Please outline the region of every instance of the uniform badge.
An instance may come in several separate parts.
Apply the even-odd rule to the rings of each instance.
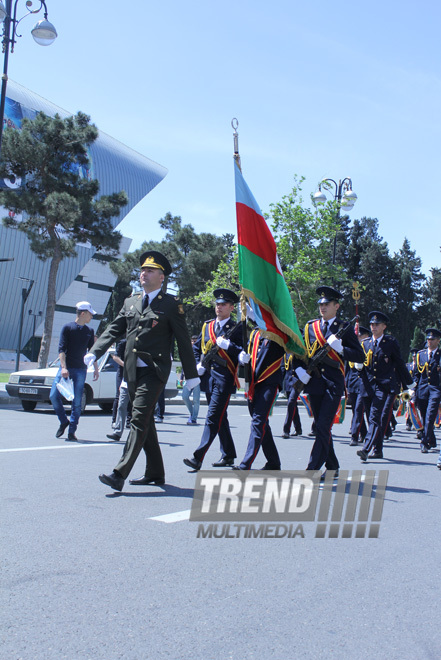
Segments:
[[[183,314],[185,313],[184,310],[183,304],[179,304],[178,306],[178,310],[179,314]]]
[[[152,323],[152,328],[154,328],[158,323],[158,321],[157,320],[153,320]]]

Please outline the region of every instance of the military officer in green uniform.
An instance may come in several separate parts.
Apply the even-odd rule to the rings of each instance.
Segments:
[[[85,364],[91,364],[105,353],[109,346],[123,337],[127,338],[124,362],[124,379],[127,383],[133,409],[130,431],[122,457],[110,475],[100,474],[99,481],[120,492],[141,450],[145,451],[147,461],[145,473],[142,478],[130,481],[132,485],[165,484],[164,467],[154,420],[154,411],[157,400],[168,378],[171,367],[172,342],[175,337],[189,389],[200,383],[182,303],[175,297],[162,291],[163,279],[171,273],[171,266],[165,256],[156,251],[146,251],[140,258],[141,271],[139,280],[144,291],[126,299],[122,308],[115,320],[109,324],[104,332],[84,358]]]

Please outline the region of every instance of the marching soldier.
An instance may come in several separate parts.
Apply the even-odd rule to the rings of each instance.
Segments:
[[[292,425],[294,423],[295,432],[293,435],[298,436],[302,435],[302,429],[298,407],[298,403],[299,393],[294,386],[297,379],[294,373],[294,369],[293,354],[285,354],[282,363],[282,374],[284,374],[284,388],[288,395],[287,411],[283,427],[283,438],[289,438]]]
[[[146,251],[140,258],[141,269],[140,280],[143,292],[126,299],[122,308],[115,320],[110,323],[84,359],[86,364],[91,364],[102,355],[112,343],[127,336],[127,342],[124,359],[124,379],[127,383],[132,407],[132,415],[130,431],[122,457],[110,475],[102,474],[99,481],[120,492],[141,450],[145,452],[147,461],[144,477],[130,481],[132,485],[165,484],[164,467],[153,417],[156,402],[167,381],[171,367],[171,355],[173,336],[176,340],[178,349],[189,387],[194,387],[199,381],[183,306],[178,299],[162,290],[163,281],[171,272],[171,266],[165,256],[156,251]]]
[[[418,352],[418,348],[411,349],[412,361],[411,363],[407,363],[406,365],[409,372],[412,377],[413,381],[417,381],[418,377],[417,356]],[[406,416],[407,414],[406,423],[406,428],[409,432],[412,430],[412,423],[411,416],[407,410]]]
[[[227,409],[231,395],[239,384],[237,375],[238,363],[238,357],[243,349],[242,328],[231,319],[231,314],[239,300],[238,296],[231,290],[223,288],[214,290],[216,318],[204,323],[201,333],[193,346],[193,350],[197,361],[197,371],[202,380],[201,388],[206,394],[208,405],[208,410],[200,445],[195,451],[192,458],[186,458],[182,461],[189,467],[196,471],[200,469],[205,456],[215,437],[219,434],[221,453],[221,459],[212,465],[216,467],[232,467],[237,456],[227,417]],[[209,364],[203,366],[203,358],[215,346],[219,346],[219,352]]]
[[[364,415],[365,411],[363,398],[360,392],[361,386],[361,378],[360,373],[353,362],[349,360],[346,364],[346,388],[350,398],[352,409],[352,417],[350,433],[351,437],[350,446],[358,446],[359,436],[364,441],[367,431]],[[369,338],[371,334],[369,329],[359,324],[358,333],[358,339],[361,345],[363,340]]]
[[[441,332],[436,328],[427,328],[426,331],[427,348],[418,352],[417,357],[418,380],[416,390],[416,398],[417,406],[421,414],[423,424],[423,428],[421,442],[421,452],[426,453],[432,448],[436,448],[436,440],[434,430],[434,425],[437,415],[441,399],[441,351],[439,345],[440,344]]]
[[[261,446],[267,462],[261,470],[281,470],[280,459],[268,420],[272,408],[278,393],[282,386],[283,377],[281,364],[284,353],[284,348],[274,341],[263,337],[258,329],[254,329],[251,334],[247,353],[243,352],[239,356],[239,361],[243,364],[251,362],[251,381],[248,393],[248,406],[251,417],[251,430],[247,449],[238,469],[243,470],[250,470]]]
[[[336,317],[340,305],[339,300],[343,295],[333,288],[326,286],[321,286],[315,290],[319,297],[318,303],[320,312],[320,318],[308,322],[305,327],[304,336],[309,358],[313,357],[316,351],[327,343],[332,348],[318,368],[318,372],[311,375],[301,366],[297,367],[295,371],[298,378],[306,385],[304,392],[308,393],[314,417],[316,434],[307,469],[312,470],[319,470],[323,465],[330,470],[335,470],[337,476],[339,467],[339,463],[334,450],[331,430],[345,388],[344,373],[344,363],[346,359],[357,363],[362,358],[363,352],[353,328],[349,327],[341,339],[334,335],[345,323]]]
[[[397,389],[397,378],[405,389],[412,383],[412,379],[403,360],[398,343],[394,337],[384,334],[389,320],[387,315],[379,311],[372,311],[369,315],[370,328],[372,333],[370,338],[363,341],[362,345],[365,359],[363,363],[357,363],[356,367],[364,372],[362,388],[362,393],[368,416],[368,432],[362,449],[356,452],[362,461],[366,461],[372,448],[374,450],[369,458],[383,458],[383,445],[384,433],[392,411]]]

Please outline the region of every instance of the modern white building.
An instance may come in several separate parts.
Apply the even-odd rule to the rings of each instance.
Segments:
[[[11,259],[15,260],[0,262],[0,349],[15,350],[18,342],[22,289],[28,287],[30,280],[34,281],[24,312],[21,347],[25,346],[33,334],[33,327],[35,322],[35,336],[41,337],[46,306],[46,292],[50,261],[40,261],[30,249],[28,240],[22,232],[0,225],[0,259]],[[130,202],[113,221],[113,227],[117,226],[123,219],[167,174],[166,168],[137,153],[101,131],[98,138],[90,148],[91,167],[87,174],[99,181],[101,196],[125,189]],[[76,257],[63,260],[60,265],[57,280],[57,300],[50,354],[51,359],[56,357],[60,330],[63,324],[71,320],[75,312],[75,302],[87,299],[98,313],[91,325],[96,329],[107,304],[116,278],[106,261],[95,255],[95,248],[79,244]],[[21,121],[24,117],[34,117],[39,110],[52,117],[57,113],[63,117],[73,115],[16,83],[8,81],[5,114],[5,124],[20,129]],[[131,240],[125,237],[121,244],[121,254],[128,251]],[[28,311],[38,314],[41,310],[43,317],[35,319]],[[0,187],[11,185],[11,181],[0,181]],[[3,210],[2,217],[7,213]]]

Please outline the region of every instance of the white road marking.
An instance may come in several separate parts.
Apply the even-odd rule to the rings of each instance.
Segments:
[[[173,523],[188,520],[190,516],[190,510],[186,510],[177,512],[174,513],[166,514],[149,518],[150,520],[154,520],[166,523]]]
[[[27,451],[51,450],[52,449],[71,449],[75,448],[96,447],[100,447],[114,445],[117,443],[111,442],[108,443],[72,443],[64,445],[56,446],[29,447],[23,448],[16,448],[0,449],[0,453]]]

